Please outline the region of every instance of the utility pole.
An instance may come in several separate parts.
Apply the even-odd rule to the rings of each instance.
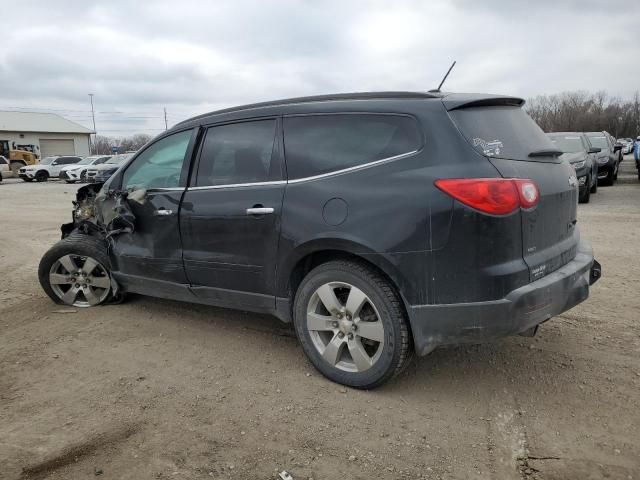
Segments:
[[[164,107],[164,114],[165,130],[169,129],[168,128],[167,115],[166,107]]]
[[[97,139],[96,125],[95,122],[95,114],[94,109],[93,98],[94,94],[93,93],[89,93],[91,105],[92,118],[93,124],[94,138],[93,147],[93,151],[90,153],[95,153],[95,147]]]

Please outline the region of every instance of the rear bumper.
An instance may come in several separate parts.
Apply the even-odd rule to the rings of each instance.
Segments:
[[[504,298],[492,301],[458,304],[409,306],[409,314],[416,352],[420,355],[425,355],[438,346],[465,343],[480,343],[524,332],[569,309],[585,300],[589,293],[589,287],[600,277],[600,265],[594,260],[591,246],[586,241],[581,241],[575,258],[559,269],[536,281],[512,291]]]

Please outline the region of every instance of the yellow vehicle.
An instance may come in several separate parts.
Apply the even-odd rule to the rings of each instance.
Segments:
[[[9,148],[9,141],[5,140],[0,140],[0,156],[4,156],[10,163],[10,168],[17,177],[20,168],[29,165],[33,165],[37,163],[37,159],[34,153],[24,150],[13,150]]]

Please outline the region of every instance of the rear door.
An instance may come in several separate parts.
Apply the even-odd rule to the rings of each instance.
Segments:
[[[490,106],[458,108],[450,112],[452,119],[472,146],[489,160],[503,177],[531,179],[537,184],[540,195],[539,203],[531,209],[521,211],[523,246],[523,257],[529,268],[531,282],[556,270],[574,258],[579,240],[579,235],[576,228],[577,214],[578,184],[573,167],[545,151],[557,150],[536,123],[518,106]]]
[[[275,272],[282,205],[285,183],[283,179],[281,139],[279,121],[274,117],[208,127],[206,132],[192,177],[192,184],[185,193],[180,216],[180,226],[184,250],[183,256],[187,276],[196,295],[209,303],[232,306],[241,304],[248,309],[274,308],[275,302]]]

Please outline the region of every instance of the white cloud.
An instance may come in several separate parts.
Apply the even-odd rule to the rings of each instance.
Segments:
[[[453,59],[459,62],[445,86],[448,90],[502,93],[525,96],[569,90],[605,90],[614,95],[631,96],[640,79],[635,2],[628,0],[606,2],[567,0],[528,2],[501,0],[482,2],[467,0],[445,1],[294,1],[264,2],[259,0],[202,2],[197,0],[128,2],[121,0],[87,2],[79,0],[33,1],[4,5],[5,18],[30,19],[18,28],[4,28],[0,45],[0,107],[60,108],[70,118],[89,125],[87,93],[95,93],[98,131],[112,135],[163,129],[162,107],[168,107],[170,124],[206,110],[261,100],[342,91],[429,89],[435,87]]]

